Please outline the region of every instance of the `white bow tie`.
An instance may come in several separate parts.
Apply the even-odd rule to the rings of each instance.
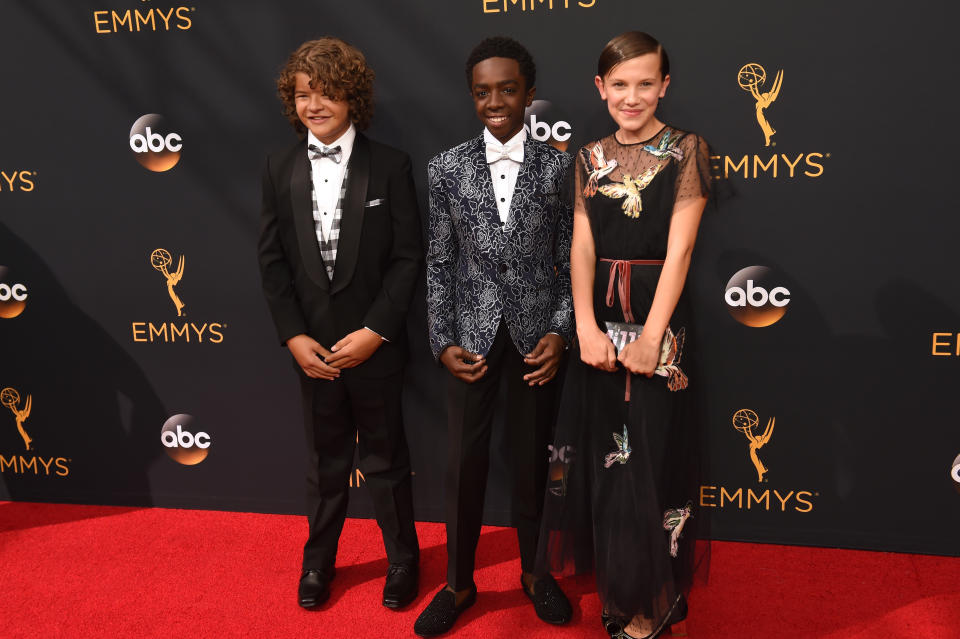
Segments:
[[[500,160],[508,159],[518,163],[522,163],[524,158],[523,142],[516,142],[511,144],[505,145],[495,142],[486,142],[486,160],[489,165]]]

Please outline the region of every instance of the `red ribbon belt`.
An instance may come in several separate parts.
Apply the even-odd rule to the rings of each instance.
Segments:
[[[611,263],[609,274],[606,298],[607,307],[613,307],[614,301],[614,291],[615,283],[618,277],[617,289],[619,294],[624,321],[628,323],[634,323],[634,317],[632,313],[630,302],[630,283],[632,266],[661,266],[666,262],[663,260],[619,260],[600,258],[601,262]],[[628,369],[626,375],[625,401],[630,401],[630,385],[631,375]]]
[[[612,307],[614,303],[614,285],[619,275],[618,291],[625,323],[634,323],[634,318],[630,305],[630,279],[632,266],[659,266],[664,264],[665,260],[619,260],[600,258],[600,262],[606,262],[611,264],[609,275],[606,299],[607,306]]]

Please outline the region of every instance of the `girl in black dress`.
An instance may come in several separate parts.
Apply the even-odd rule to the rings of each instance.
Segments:
[[[571,273],[579,357],[573,357],[563,390],[539,551],[539,566],[542,571],[594,566],[605,626],[612,637],[652,638],[686,616],[685,593],[699,555],[694,548],[699,467],[700,425],[695,417],[689,387],[702,381],[688,375],[694,346],[684,285],[697,232],[710,187],[708,145],[698,136],[664,124],[654,113],[670,82],[668,56],[660,43],[645,33],[629,32],[612,39],[601,53],[595,84],[618,128],[613,134],[582,147],[577,158]]]

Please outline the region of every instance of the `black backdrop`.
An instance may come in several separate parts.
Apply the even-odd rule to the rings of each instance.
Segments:
[[[255,256],[260,174],[264,153],[295,140],[274,93],[273,79],[287,54],[303,40],[328,33],[361,47],[377,74],[377,111],[369,134],[412,154],[423,207],[426,162],[430,156],[480,132],[464,81],[463,61],[474,43],[488,34],[510,34],[528,45],[538,62],[538,122],[569,124],[571,150],[612,128],[592,85],[596,57],[608,38],[628,28],[651,31],[671,52],[673,81],[660,116],[669,123],[699,132],[713,144],[722,200],[704,219],[691,276],[705,367],[691,387],[704,401],[709,427],[709,473],[700,495],[701,516],[711,515],[715,538],[959,554],[960,472],[950,473],[960,445],[953,399],[958,383],[960,315],[953,241],[960,228],[950,197],[956,132],[950,125],[950,78],[958,49],[942,4],[726,3],[643,3],[632,0],[499,0],[240,3],[199,0],[189,5],[132,0],[5,2],[0,28],[4,88],[0,113],[0,387],[13,389],[0,398],[0,499],[300,512],[303,452],[295,379],[285,349],[278,348],[259,286]],[[445,431],[443,375],[428,356],[422,284],[409,323],[413,358],[408,370],[405,411],[413,458],[418,518],[439,520]],[[143,167],[128,143],[136,120],[157,113],[152,131],[182,146],[177,164],[164,172]],[[727,288],[745,279],[789,302],[785,306],[728,311]],[[503,473],[493,472],[486,520],[508,522]],[[777,95],[763,113],[776,132],[767,147],[755,107],[764,92]],[[178,424],[209,448],[167,448]],[[370,514],[365,490],[352,490],[352,514]],[[152,266],[151,255],[159,247],[170,253],[167,274],[176,282]],[[770,437],[751,460],[748,435],[761,443],[765,431]],[[186,306],[179,317],[170,290]]]

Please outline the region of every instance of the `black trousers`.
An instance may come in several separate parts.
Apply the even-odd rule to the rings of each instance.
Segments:
[[[381,530],[389,563],[417,564],[419,557],[419,547],[414,522],[409,454],[403,426],[401,407],[402,373],[375,379],[358,377],[353,370],[346,369],[337,380],[313,380],[300,373],[303,411],[308,455],[306,498],[309,534],[303,553],[303,570],[316,569],[329,572],[334,566],[338,543],[346,515],[349,496],[349,477],[352,470],[355,448],[359,447],[359,466],[371,495],[376,518]]]
[[[457,591],[472,587],[476,548],[480,532],[490,455],[491,429],[495,402],[502,377],[506,380],[505,442],[508,452],[507,464],[511,471],[512,515],[517,528],[522,570],[528,572],[534,570],[548,463],[548,444],[555,416],[556,379],[542,386],[529,387],[522,377],[536,368],[525,364],[512,341],[505,325],[501,322],[493,345],[487,356],[488,371],[483,377],[470,385],[451,376],[448,387],[448,451],[445,504],[448,562],[447,583]]]

